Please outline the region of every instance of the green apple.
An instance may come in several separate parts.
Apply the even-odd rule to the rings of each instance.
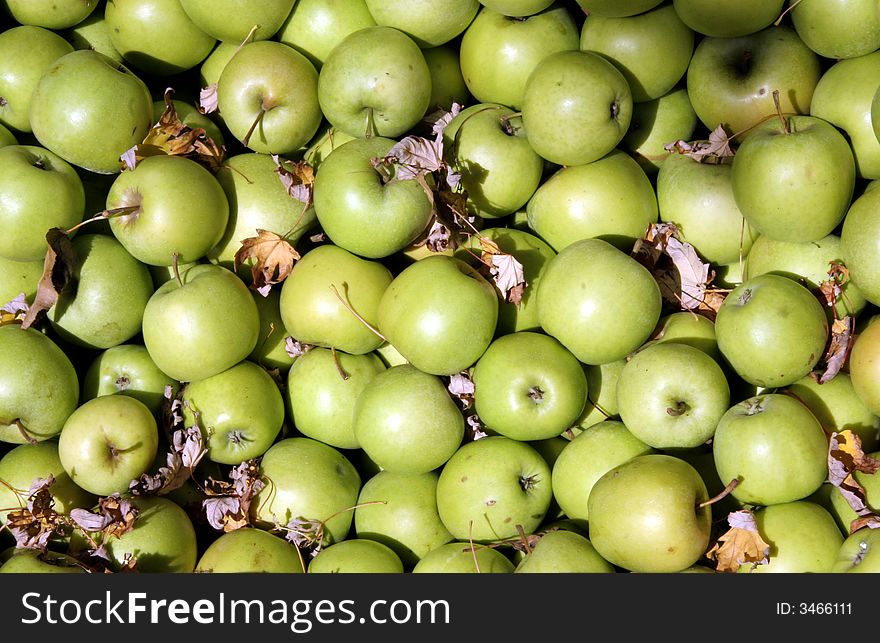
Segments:
[[[477,0],[410,0],[405,6],[393,0],[366,0],[366,5],[377,24],[396,28],[409,36],[421,47],[426,49],[442,45],[452,40],[466,29],[474,18],[481,6]]]
[[[436,490],[439,475],[436,471],[419,474],[403,474],[382,470],[366,481],[361,489],[354,517],[354,525],[358,538],[371,539],[389,546],[398,555],[406,569],[412,569],[417,563],[431,552],[454,539],[440,520],[437,508]]]
[[[109,28],[104,18],[103,12],[94,12],[85,19],[73,26],[61,32],[62,36],[71,43],[75,50],[96,50],[118,63],[125,63],[122,55],[117,51],[112,42]]]
[[[478,235],[471,236],[455,253],[455,257],[473,262],[475,254],[481,254],[480,237],[487,238],[497,245],[502,252],[510,254],[522,264],[524,277],[526,284],[519,302],[515,303],[505,300],[500,302],[496,336],[522,331],[536,331],[540,329],[535,297],[545,264],[557,254],[547,243],[530,232],[513,228],[492,227],[482,229]]]
[[[136,568],[143,573],[192,573],[198,560],[197,535],[192,522],[185,511],[170,499],[156,496],[138,496],[131,501],[140,510],[132,530],[119,537],[107,538],[106,547],[111,564],[122,566],[128,554],[135,559]]]
[[[684,22],[696,31],[707,36],[729,38],[750,35],[770,26],[782,12],[785,0],[673,0],[674,8]]]
[[[437,504],[440,518],[453,537],[460,541],[489,542],[518,537],[520,528],[527,534],[533,533],[545,517],[552,498],[551,475],[550,467],[541,455],[529,444],[501,436],[491,436],[464,444],[441,469],[437,490]]]
[[[0,147],[3,147],[17,144],[17,140],[14,134],[7,129],[4,125],[0,124]]]
[[[541,440],[559,435],[573,424],[583,411],[587,397],[587,381],[582,366],[575,357],[554,338],[536,332],[519,332],[501,336],[494,340],[477,362],[473,370],[475,410],[485,427],[515,440]]]
[[[386,183],[372,164],[373,159],[384,158],[395,144],[394,140],[381,137],[353,139],[337,147],[319,165],[314,184],[314,202],[317,218],[324,231],[334,244],[355,254],[370,258],[383,258],[402,250],[424,233],[432,217],[433,208],[431,199],[422,186],[414,179],[393,180]]]
[[[552,467],[552,482],[553,494],[560,507],[570,519],[587,521],[589,517],[589,496],[595,484],[606,472],[635,457],[654,452],[652,448],[634,436],[621,421],[606,420],[588,427],[567,444]]]
[[[713,441],[713,451],[717,472],[722,482],[726,483],[738,478],[739,482],[732,492],[733,496],[742,502],[760,505],[768,505],[789,502],[805,498],[817,490],[828,475],[827,462],[828,441],[820,423],[808,408],[792,397],[777,393],[767,393],[750,398],[731,407],[718,422]]]
[[[467,573],[512,573],[515,565],[501,552],[494,548],[477,546],[465,541],[463,542],[451,542],[436,548],[425,555],[412,570],[413,573],[429,573],[433,574],[444,573],[460,574]]]
[[[852,385],[858,397],[867,408],[874,414],[880,414],[880,323],[873,323],[877,320],[872,319],[865,328],[856,334],[855,340],[849,356],[849,370]]]
[[[788,386],[783,391],[793,396],[809,408],[819,421],[826,433],[850,430],[860,438],[862,447],[865,452],[875,451],[880,445],[880,418],[863,403],[857,394],[850,374],[846,372],[838,372],[833,378],[821,384],[814,376],[809,375]]]
[[[843,219],[850,205],[855,184],[855,163],[849,143],[833,125],[817,117],[796,115],[785,119],[771,119],[752,130],[738,148],[732,162],[731,181],[735,202],[750,225],[767,237],[784,241],[816,241],[831,233]]]
[[[752,277],[767,273],[774,273],[783,275],[806,284],[812,290],[818,289],[821,283],[830,279],[828,273],[833,262],[843,264],[843,250],[841,238],[833,234],[814,241],[802,242],[778,241],[762,235],[757,238],[749,251],[745,266],[747,276]],[[834,308],[838,316],[857,315],[865,308],[867,301],[853,279],[849,279],[841,287],[841,294]]]
[[[257,152],[280,154],[292,153],[307,143],[318,130],[322,116],[318,100],[318,74],[313,64],[302,54],[291,47],[275,41],[259,41],[246,44],[232,57],[223,69],[218,82],[217,91],[218,108],[229,130],[243,145]]]
[[[178,263],[191,263],[205,256],[221,239],[229,219],[229,205],[225,194],[217,180],[206,168],[195,161],[181,156],[159,155],[148,157],[139,162],[134,170],[123,172],[114,181],[107,196],[106,209],[130,208],[123,213],[111,218],[110,225],[114,235],[137,260],[150,265],[172,265],[176,259]]]
[[[742,137],[748,130],[776,113],[773,97],[773,90],[779,90],[780,107],[783,113],[810,114],[811,102],[821,74],[820,58],[803,43],[791,27],[782,25],[736,37],[707,37],[702,39],[696,47],[686,75],[686,80],[690,101],[700,121],[711,131],[723,124],[728,134]],[[739,11],[740,0],[729,2],[732,10]]]
[[[240,43],[226,42],[218,42],[213,50],[204,60],[199,68],[199,81],[202,88],[218,83],[223,70],[230,60],[240,50]]]
[[[576,425],[569,430],[569,435],[572,439],[591,426],[610,419],[619,419],[616,391],[616,385],[619,375],[626,363],[625,358],[597,365],[583,365],[588,384],[588,397],[584,411],[578,420]]]
[[[333,126],[354,136],[373,134],[383,137],[396,137],[408,131],[422,119],[429,105],[431,94],[431,75],[420,49],[412,39],[402,32],[391,27],[375,26],[361,29],[348,35],[331,51],[325,60],[318,78],[318,99],[324,115]]]
[[[694,48],[694,31],[683,22],[670,4],[666,4],[634,16],[616,18],[593,14],[587,16],[581,28],[580,39],[580,50],[597,52],[612,62],[623,74],[629,84],[634,102],[642,102],[656,99],[670,92],[686,73]],[[653,54],[659,50],[664,52],[662,57]]]
[[[376,22],[367,7],[365,0],[352,0],[342,3],[332,0],[298,0],[276,35],[275,39],[303,53],[312,63],[319,70],[334,47],[350,34],[366,27],[375,26]]]
[[[461,175],[461,183],[467,194],[469,212],[486,220],[507,216],[526,204],[541,182],[545,163],[531,147],[514,111],[499,104],[475,104],[461,111],[443,130],[444,155],[451,168]]]
[[[613,150],[621,141],[631,122],[633,101],[630,88],[624,76],[611,62],[596,53],[581,51],[563,51],[546,56],[535,66],[525,86],[522,102],[522,118],[528,141],[539,155],[550,162],[562,165],[581,165],[601,158]]]
[[[162,372],[151,358],[145,346],[137,343],[129,343],[111,347],[98,354],[89,365],[83,377],[81,395],[83,401],[106,395],[122,394],[133,397],[141,401],[155,414],[159,413],[165,399],[165,389],[170,386],[175,393],[180,384]]]
[[[874,0],[810,0],[806,2],[793,3],[789,1],[791,21],[803,41],[814,51],[825,58],[834,59],[852,58],[871,53],[880,48],[880,15]]]
[[[277,442],[264,454],[259,468],[266,485],[254,498],[253,505],[256,509],[256,517],[261,523],[287,525],[292,519],[318,520],[324,522],[324,534],[329,544],[345,540],[352,523],[352,514],[361,484],[360,476],[355,468],[343,454],[329,445],[308,438],[292,437]]]
[[[335,352],[325,348],[315,347],[296,359],[287,375],[286,399],[291,418],[297,429],[304,435],[341,449],[353,449],[361,447],[354,429],[354,408],[359,396],[373,378],[387,368],[375,352],[353,355],[339,351]]]
[[[41,76],[58,58],[73,51],[73,47],[59,35],[43,27],[22,25],[5,30],[0,35],[0,100],[0,123],[21,132],[31,132],[29,117],[31,100],[35,88]]]
[[[658,322],[661,311],[661,296],[657,283],[646,268],[607,242],[599,239],[583,239],[568,246],[547,263],[537,295],[538,313],[542,328],[550,335],[555,337],[583,363],[596,365],[622,359],[646,341]]]
[[[760,535],[770,546],[768,564],[754,566],[746,563],[739,569],[739,573],[830,573],[836,562],[844,539],[833,519],[825,509],[814,503],[806,501],[797,501],[764,507],[755,512],[755,519]]]
[[[473,102],[463,77],[460,65],[459,48],[454,42],[443,45],[422,50],[423,55],[431,76],[431,97],[429,101],[428,114],[434,109],[450,110],[453,104],[469,104]]]
[[[657,449],[684,449],[697,447],[711,440],[718,422],[730,405],[730,390],[724,371],[714,359],[701,350],[687,344],[667,341],[651,345],[636,353],[621,371],[617,384],[617,397],[620,417],[636,438]]]
[[[0,254],[4,259],[25,262],[42,260],[45,256],[48,246],[46,235],[50,228],[68,229],[82,221],[85,204],[85,195],[82,182],[77,173],[69,164],[57,155],[39,146],[21,145],[11,145],[0,148],[0,201],[4,205],[0,210]]]
[[[615,569],[610,563],[600,556],[587,538],[572,531],[560,529],[542,535],[536,544],[515,568],[515,573],[615,573]]]
[[[392,549],[386,545],[373,540],[353,538],[332,545],[322,550],[309,562],[308,573],[356,573],[361,574],[404,573],[403,565],[400,559]]]
[[[214,48],[216,40],[193,23],[183,9],[179,0],[113,0],[105,5],[104,15],[111,41],[114,47],[123,57],[127,63],[138,69],[155,76],[167,76],[183,72],[197,66]]]
[[[52,439],[35,444],[22,444],[15,447],[0,458],[0,525],[7,523],[7,512],[27,505],[27,494],[33,482],[38,479],[54,478],[54,483],[48,488],[54,500],[53,510],[61,514],[69,514],[71,509],[91,507],[95,501],[95,497],[74,483],[63,467],[58,452],[58,443]]]
[[[285,375],[295,360],[286,350],[286,337],[290,335],[285,329],[280,310],[280,293],[278,289],[272,289],[265,297],[254,290],[249,291],[257,307],[260,321],[260,329],[257,344],[247,358],[269,370],[277,369],[280,375]]]
[[[29,118],[31,128],[39,143],[72,164],[97,173],[112,174],[121,171],[120,157],[133,146],[142,142],[150,128],[152,119],[152,98],[146,84],[126,67],[95,51],[82,50],[69,53],[56,60],[43,75],[34,90]]]
[[[684,570],[699,560],[708,547],[711,524],[711,508],[701,504],[708,500],[706,486],[696,469],[682,459],[665,454],[648,454],[635,457],[611,469],[595,482],[588,498],[589,538],[598,553],[612,564],[634,572],[666,573]]]
[[[664,162],[671,154],[666,148],[667,144],[680,140],[691,140],[697,124],[697,118],[692,106],[685,87],[680,87],[657,99],[634,104],[630,126],[621,143],[622,148],[628,151],[649,175],[655,175]]]
[[[729,293],[717,312],[715,329],[719,349],[726,360],[738,375],[748,382],[762,387],[781,387],[799,380],[815,367],[824,354],[829,331],[829,324],[824,310],[818,299],[804,286],[788,278],[774,274],[765,274],[749,278]]]
[[[533,15],[547,8],[553,4],[554,0],[480,0],[480,4],[494,11],[507,16],[516,17],[524,17]]]
[[[691,244],[701,257],[714,265],[732,263],[749,254],[750,249],[758,234],[745,220],[735,200],[731,180],[731,163],[700,162],[682,154],[671,154],[662,164],[656,178],[656,189],[660,221],[674,224],[680,233],[682,241]]]
[[[0,552],[0,573],[21,573],[26,574],[49,573],[87,573],[76,559],[68,555],[50,551],[43,552],[32,549],[15,549]],[[4,556],[9,553],[8,559]]]
[[[361,258],[336,245],[326,244],[310,250],[296,263],[282,286],[279,303],[282,320],[288,333],[300,342],[336,349],[354,354],[368,353],[379,347],[383,340],[371,329],[380,323],[379,307],[383,296],[393,280],[390,270],[377,261]]]
[[[147,267],[132,256],[114,237],[100,234],[79,234],[71,242],[75,260],[70,280],[46,315],[53,329],[63,340],[94,349],[104,349],[124,343],[140,333],[144,310],[154,290],[151,276]]]
[[[421,371],[412,365],[404,364],[387,369],[375,375],[366,385],[356,400],[353,411],[354,436],[363,451],[384,470],[396,473],[413,474],[427,473],[440,467],[458,450],[464,435],[464,418],[439,377]]]
[[[602,239],[628,253],[637,239],[643,238],[649,225],[657,221],[658,207],[654,189],[646,173],[632,157],[620,150],[614,150],[600,159],[584,164],[565,167],[555,172],[538,187],[527,206],[528,226],[558,252],[577,241],[589,238]]]
[[[149,470],[156,456],[158,448],[158,432],[156,420],[148,407],[134,397],[113,395],[94,398],[83,403],[66,420],[59,437],[58,451],[63,467],[75,484],[89,492],[98,495],[127,492],[130,482]]]
[[[33,328],[23,330],[17,325],[0,326],[0,442],[20,444],[34,440],[42,441],[57,435],[70,415],[77,408],[80,388],[77,373],[67,354],[48,336]]]
[[[20,293],[24,293],[26,301],[33,301],[37,286],[43,271],[43,260],[29,261],[15,261],[0,256],[0,302],[9,302],[16,298]]]
[[[880,81],[880,50],[865,55],[838,61],[822,73],[814,93],[809,113],[825,120],[844,131],[852,147],[858,176],[867,179],[880,178],[880,143],[874,133],[871,115],[872,102]]]
[[[248,356],[257,344],[260,327],[258,311],[249,290],[235,274],[221,267],[210,265],[195,265],[183,274],[180,281],[170,280],[158,288],[148,302],[144,312],[143,339],[150,356],[159,368],[170,377],[182,382],[204,379],[228,369]]]
[[[23,25],[35,25],[50,29],[62,29],[76,25],[89,16],[99,4],[99,0],[4,0],[3,6],[16,21]]]
[[[880,233],[880,221],[875,215],[880,199],[880,190],[866,190],[863,194],[857,197],[850,206],[844,219],[840,234],[840,248],[841,258],[848,269],[851,282],[868,301],[876,304],[880,302],[880,249],[876,234]]]
[[[382,296],[378,309],[378,328],[387,340],[416,368],[435,375],[451,375],[467,368],[476,362],[488,347],[494,336],[497,324],[499,305],[495,289],[477,270],[460,260],[443,255],[433,255],[420,260],[408,266],[395,277]]]
[[[207,254],[209,260],[231,270],[235,264],[235,257],[244,239],[255,236],[260,229],[280,235],[293,247],[315,223],[315,211],[304,203],[291,197],[280,180],[276,164],[270,155],[258,153],[241,153],[226,159],[216,175],[229,203],[229,219],[223,236]],[[244,281],[251,282],[252,259],[240,263],[238,274]]]
[[[511,17],[484,6],[462,35],[459,55],[462,74],[469,91],[480,103],[497,103],[515,109],[522,108],[525,87],[530,74],[543,59],[556,52],[578,50],[579,30],[568,7],[555,3],[543,10],[527,16]]]
[[[210,543],[201,554],[193,570],[198,573],[304,573],[305,562],[295,545],[264,530],[246,527],[222,534]]]
[[[578,4],[585,10],[593,14],[606,17],[624,17],[639,14],[647,11],[661,4],[662,0],[577,0]]]
[[[851,534],[845,539],[840,548],[837,559],[830,571],[834,573],[875,573],[880,571],[876,554],[871,553],[877,550],[877,546],[880,542],[880,531],[868,528],[863,528]]]
[[[179,0],[182,7],[191,20],[202,30],[218,40],[232,42],[236,44],[242,43],[249,35],[252,40],[266,40],[275,35],[291,11],[296,0],[265,0],[255,3],[244,0]]]
[[[183,415],[185,426],[198,426],[204,436],[207,449],[206,457],[214,462],[232,465],[261,456],[275,441],[281,430],[285,414],[284,401],[276,383],[263,368],[248,360],[244,360],[218,374],[188,383],[183,390],[182,399],[184,403]]]
[[[659,320],[657,328],[646,346],[659,343],[681,343],[689,345],[702,351],[723,366],[723,360],[718,348],[714,322],[705,316],[686,311],[680,311],[665,315]]]

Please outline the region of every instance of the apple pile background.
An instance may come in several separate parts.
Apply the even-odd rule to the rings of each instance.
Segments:
[[[0,0],[0,572],[649,572],[878,572],[880,406],[880,203],[880,11],[877,0],[191,0]]]

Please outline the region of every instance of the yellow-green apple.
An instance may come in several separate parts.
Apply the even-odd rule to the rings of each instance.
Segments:
[[[616,391],[616,384],[620,373],[626,362],[625,358],[597,365],[583,365],[588,384],[588,397],[584,411],[575,425],[567,433],[567,437],[573,439],[582,432],[592,426],[609,419],[619,419]]]
[[[149,470],[156,456],[158,448],[158,437],[157,421],[148,407],[134,397],[114,395],[94,398],[83,403],[67,418],[59,436],[58,451],[62,465],[74,483],[93,494],[104,495],[127,492],[130,482]]]
[[[150,128],[152,120],[152,97],[145,82],[123,65],[96,51],[82,50],[72,52],[57,59],[40,78],[33,93],[29,117],[32,130],[40,144],[72,164],[97,173],[112,174],[121,171],[120,157],[133,146],[142,142]]]
[[[0,147],[4,147],[10,145],[17,145],[17,140],[14,134],[7,129],[4,125],[0,124]]]
[[[303,343],[338,349],[351,354],[364,354],[375,350],[383,341],[373,329],[380,322],[379,309],[380,303],[393,278],[389,269],[380,262],[359,257],[336,245],[327,244],[316,247],[305,254],[295,265],[281,288],[279,306],[285,329],[295,339]]]
[[[179,383],[161,371],[150,357],[146,347],[138,343],[128,343],[108,348],[97,355],[89,365],[83,377],[81,395],[82,402],[104,395],[122,394],[137,398],[147,406],[154,414],[158,414],[165,399],[166,388],[170,386],[175,393],[179,387]]]
[[[749,35],[768,27],[775,21],[782,11],[785,0],[673,0],[673,6],[683,21],[696,31],[707,36],[731,38]]]
[[[478,546],[466,541],[448,543],[430,551],[412,569],[412,573],[428,573],[432,574],[447,573],[457,574],[470,573],[513,573],[515,566],[502,552],[494,548]]]
[[[354,408],[360,394],[373,378],[387,368],[375,352],[355,355],[319,347],[314,347],[296,359],[288,372],[285,396],[291,419],[298,431],[304,435],[341,449],[355,449],[360,447],[354,428]]]
[[[433,255],[420,260],[408,266],[395,277],[382,296],[378,309],[378,328],[387,340],[411,363],[420,370],[437,375],[449,375],[460,372],[475,363],[490,344],[496,331],[499,307],[498,296],[494,287],[474,268],[462,261],[445,255]]]
[[[880,546],[880,531],[865,527],[849,535],[840,546],[837,559],[830,571],[834,573],[875,573],[880,571],[877,555],[872,553]]]
[[[474,18],[481,6],[477,0],[410,0],[405,6],[393,0],[366,0],[366,5],[377,24],[396,28],[410,37],[421,47],[426,49],[442,45],[454,39],[466,29]]]
[[[494,11],[507,16],[516,17],[524,17],[536,14],[552,5],[555,0],[480,0],[480,4]]]
[[[99,0],[4,0],[3,6],[16,21],[23,25],[34,25],[54,30],[67,28],[76,25],[89,16],[99,4]]]
[[[694,32],[684,24],[670,4],[666,4],[637,15],[618,18],[604,17],[599,14],[589,14],[583,22],[580,35],[580,49],[600,54],[611,61],[623,73],[631,90],[634,102],[643,102],[659,98],[672,90],[685,75],[694,49]],[[652,54],[661,48],[665,54],[660,58]]]
[[[468,89],[478,102],[502,104],[513,109],[522,108],[525,86],[529,76],[541,60],[556,52],[578,50],[579,29],[568,7],[556,3],[537,13],[521,17],[510,17],[484,6],[462,35],[459,54],[462,73]]]
[[[264,0],[258,3],[254,3],[243,0],[180,0],[183,9],[193,22],[202,30],[218,40],[241,44],[249,35],[251,40],[266,40],[275,35],[291,11],[296,0]]]
[[[395,551],[407,569],[412,569],[418,562],[432,551],[454,539],[440,520],[437,508],[436,491],[439,474],[433,471],[421,474],[402,474],[383,470],[368,479],[361,488],[354,517],[354,525],[357,536],[383,543]]]
[[[647,340],[659,320],[661,311],[661,297],[658,285],[648,270],[634,259],[602,239],[583,239],[568,246],[548,262],[542,277],[541,286],[536,295],[539,318],[542,328],[565,346],[583,363],[597,365],[624,358]]]
[[[271,289],[265,297],[251,288],[250,293],[257,307],[260,321],[260,329],[257,343],[252,352],[248,355],[249,359],[269,370],[278,369],[279,374],[286,374],[295,359],[286,350],[286,337],[290,335],[285,329],[280,310],[280,289]]]
[[[751,128],[776,113],[772,91],[778,90],[781,109],[784,113],[810,114],[811,102],[821,74],[820,58],[803,43],[791,27],[780,25],[738,37],[707,37],[702,39],[696,47],[686,75],[686,80],[690,101],[700,121],[711,131],[722,124],[729,134],[741,137]],[[739,12],[739,0],[735,4]]]
[[[71,556],[49,550],[45,552],[35,549],[28,549],[12,548],[4,552],[0,552],[0,573],[22,573],[26,574],[47,573],[86,573],[80,562]]]
[[[27,261],[17,261],[0,257],[0,302],[9,302],[16,298],[20,293],[24,293],[26,301],[33,301],[37,286],[43,271],[43,260]]]
[[[629,152],[649,175],[655,175],[670,153],[665,147],[670,143],[680,140],[690,141],[697,125],[697,117],[692,107],[685,87],[678,87],[660,98],[634,104],[630,126],[621,143],[621,147]]]
[[[880,248],[877,235],[880,232],[880,222],[875,214],[880,203],[880,190],[867,190],[852,202],[845,216],[840,232],[840,248],[841,258],[848,270],[851,283],[856,286],[865,299],[874,304],[880,303]]]
[[[871,318],[868,324],[856,334],[849,358],[849,371],[853,387],[858,397],[862,402],[872,413],[880,415],[880,323],[875,323],[879,320]]]
[[[612,244],[622,251],[630,252],[636,239],[642,239],[649,225],[657,221],[658,213],[657,197],[650,180],[645,172],[633,158],[621,150],[615,150],[595,161],[561,168],[541,183],[529,201],[526,209],[529,228],[558,252],[577,241],[588,238],[600,238]]]
[[[182,275],[180,281],[171,279],[157,289],[148,302],[144,312],[143,337],[144,343],[156,365],[169,376],[182,382],[204,379],[228,369],[248,356],[257,344],[260,328],[259,315],[253,299],[247,287],[233,272],[221,267],[208,264],[193,266]]]
[[[221,534],[206,547],[199,558],[194,571],[200,573],[305,573],[305,562],[295,545],[267,531],[250,527],[245,527]]]
[[[731,494],[741,502],[758,505],[768,505],[789,502],[805,498],[817,490],[828,475],[827,462],[828,440],[819,422],[809,409],[791,396],[778,393],[767,393],[750,398],[732,406],[719,421],[713,440],[713,452],[717,473],[724,484],[736,479],[740,481]]]
[[[361,574],[404,573],[402,562],[395,552],[385,544],[372,540],[356,538],[351,538],[323,549],[308,563],[308,573],[357,573]]]
[[[31,132],[29,118],[31,99],[36,86],[43,73],[59,58],[73,51],[72,45],[56,33],[45,28],[34,26],[20,25],[6,30],[0,33],[0,123],[21,132]]]
[[[702,504],[709,498],[706,486],[696,469],[684,460],[667,454],[646,454],[637,456],[611,469],[595,482],[588,498],[589,539],[599,554],[612,564],[634,572],[665,573],[681,571],[691,566],[702,557],[709,543],[711,523],[711,508]]]
[[[686,311],[680,311],[664,315],[659,321],[656,329],[646,346],[659,343],[680,343],[687,344],[702,351],[724,367],[723,360],[718,348],[714,322],[705,316]]]
[[[345,37],[326,57],[318,78],[318,97],[320,108],[328,121],[337,128],[355,136],[373,134],[383,137],[396,137],[408,131],[422,119],[429,105],[431,94],[431,75],[420,49],[412,39],[402,32],[391,27],[374,26],[363,28]]]
[[[45,257],[48,246],[46,235],[50,228],[67,229],[82,221],[85,204],[85,194],[82,182],[74,168],[56,154],[39,146],[21,145],[10,145],[0,148],[0,201],[3,205],[0,212],[0,254],[4,259],[24,262],[37,261]]]
[[[661,4],[662,0],[577,0],[578,3],[584,10],[594,14],[606,17],[624,17],[639,14],[647,11]]]
[[[294,48],[304,54],[319,70],[334,47],[350,34],[363,28],[377,24],[367,7],[365,0],[352,0],[342,3],[332,0],[298,0],[277,33],[275,39]]]
[[[124,63],[122,55],[114,48],[111,38],[110,31],[104,18],[104,12],[94,12],[85,19],[73,26],[61,32],[61,35],[71,43],[75,50],[85,50],[90,49],[100,52],[118,63]]]
[[[473,102],[464,80],[460,65],[459,48],[454,42],[443,45],[422,50],[423,55],[431,76],[431,97],[429,101],[428,113],[435,109],[451,110],[453,104],[469,104]]]
[[[514,573],[615,573],[615,569],[610,563],[600,556],[587,538],[573,531],[558,529],[544,534],[516,566]]]
[[[77,372],[67,354],[47,335],[32,327],[23,331],[18,325],[0,326],[0,442],[20,444],[34,440],[42,441],[57,435],[72,412],[78,407],[80,387]]]
[[[465,444],[449,460],[441,470],[437,488],[438,513],[445,526],[456,539],[483,543],[517,537],[520,528],[527,534],[532,533],[542,522],[552,500],[551,471],[543,457],[529,444],[501,436],[490,436]]]
[[[871,53],[880,48],[880,13],[874,0],[810,0],[806,2],[788,2],[792,24],[805,44],[821,56],[831,59],[853,58]]]
[[[795,382],[810,372],[818,363],[824,354],[829,331],[829,323],[822,305],[812,292],[798,282],[776,274],[765,274],[749,278],[730,292],[718,310],[715,329],[719,349],[725,359],[739,376],[749,383],[764,387],[781,387]]]

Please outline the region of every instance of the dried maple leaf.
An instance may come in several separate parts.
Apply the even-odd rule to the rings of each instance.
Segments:
[[[462,410],[467,410],[473,407],[475,387],[469,371],[467,370],[451,375],[448,379],[447,389],[454,399],[459,400],[459,405]]]
[[[265,487],[265,482],[260,478],[258,463],[256,459],[243,462],[232,469],[229,474],[231,482],[214,480],[212,477],[205,481],[204,489],[208,497],[202,502],[209,524],[216,529],[226,532],[233,531],[251,524],[250,505],[255,495]]]
[[[213,172],[219,170],[225,157],[225,149],[210,138],[203,128],[193,128],[185,124],[180,120],[173,102],[173,89],[167,88],[164,94],[165,108],[157,123],[151,128],[142,142],[134,146],[121,155],[122,169],[133,170],[142,159],[150,156],[163,155],[185,156],[199,163]]]
[[[55,481],[55,477],[50,474],[47,478],[35,478],[24,496],[25,506],[6,513],[6,527],[15,539],[16,547],[46,551],[52,536],[67,537],[72,529],[68,517],[55,511],[54,506],[54,498],[50,490]]]
[[[136,519],[140,512],[139,508],[128,499],[122,499],[118,493],[98,499],[98,507],[95,512],[77,508],[70,511],[70,518],[82,530],[91,534],[97,533],[101,535],[100,543],[105,542],[107,538],[118,538],[132,530]]]
[[[840,432],[833,432],[830,437],[828,455],[829,482],[838,489],[843,497],[859,518],[850,525],[850,533],[865,525],[860,523],[877,523],[878,515],[867,505],[867,493],[854,476],[855,472],[873,474],[880,469],[880,460],[865,454],[862,449],[861,441],[858,435],[847,429]]]
[[[844,366],[852,346],[852,337],[855,326],[855,321],[853,317],[847,316],[841,319],[835,319],[831,326],[831,330],[828,347],[823,358],[825,368],[818,378],[818,382],[823,384],[834,378]]]
[[[423,120],[432,126],[432,133],[436,140],[442,141],[443,133],[445,129],[449,124],[462,110],[462,105],[454,101],[451,106],[450,110],[439,109],[426,116]]]
[[[716,571],[732,573],[737,572],[742,565],[749,564],[755,566],[769,563],[770,545],[764,541],[758,529],[753,513],[747,509],[729,513],[727,520],[729,527],[728,531],[719,537],[715,545],[706,553],[706,557],[716,562]]]
[[[521,303],[524,290],[527,285],[525,278],[523,265],[512,255],[502,251],[494,241],[480,235],[478,239],[482,250],[481,262],[488,268],[489,276],[499,291],[503,300],[517,305]]]
[[[15,323],[21,323],[28,312],[29,306],[26,299],[26,294],[22,292],[12,300],[0,307],[0,326]]]
[[[51,228],[46,235],[48,249],[44,261],[43,272],[38,284],[35,298],[22,319],[22,328],[26,329],[33,325],[39,317],[51,308],[57,300],[60,293],[69,282],[75,271],[76,257],[68,234],[60,228]]]
[[[307,161],[291,161],[287,159],[283,159],[278,155],[271,155],[276,165],[275,171],[289,196],[301,202],[307,207],[311,205],[313,200],[313,189],[315,178],[314,168]]]
[[[699,162],[722,163],[736,154],[730,145],[732,138],[720,123],[710,134],[708,140],[697,140],[690,143],[680,139],[663,147],[668,152],[682,154]]]
[[[292,337],[288,336],[285,339],[285,350],[289,357],[294,358],[294,359],[304,354],[315,347],[313,345],[302,343]]]
[[[442,138],[433,141],[419,136],[410,135],[395,143],[384,157],[375,158],[371,160],[373,167],[381,172],[387,181],[395,180],[409,180],[424,177],[439,170],[443,167]]]
[[[285,280],[290,273],[296,261],[300,260],[300,255],[288,241],[276,233],[262,229],[257,229],[257,236],[247,238],[241,241],[241,246],[234,256],[234,269],[237,270],[240,265],[248,260],[254,260],[251,269],[253,282],[251,287],[265,297],[272,285],[280,283]]]
[[[129,489],[133,495],[164,495],[184,485],[193,475],[195,469],[208,451],[201,431],[197,423],[191,427],[174,430],[171,447],[166,456],[166,465],[160,468],[156,474],[152,475],[146,473],[130,483]]]

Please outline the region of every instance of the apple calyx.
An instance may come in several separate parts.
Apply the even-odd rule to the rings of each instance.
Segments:
[[[540,476],[536,474],[526,476],[524,475],[520,477],[519,482],[521,489],[525,492],[529,492],[535,489],[535,488],[540,481]]]
[[[8,102],[4,97],[0,96],[0,107],[4,107],[8,105]]]
[[[531,400],[537,404],[541,403],[543,401],[545,393],[539,386],[532,386],[528,392],[528,396]]]
[[[744,411],[747,416],[752,416],[764,412],[765,408],[765,400],[762,398],[753,398],[743,402],[742,404]]]
[[[669,416],[675,417],[679,417],[686,414],[690,410],[690,406],[686,402],[679,400],[675,407],[667,407],[666,411]]]
[[[128,389],[131,383],[130,379],[126,375],[121,375],[115,380],[114,384],[117,391],[120,392],[124,391]]]
[[[748,304],[752,297],[753,293],[751,289],[747,288],[742,293],[737,300],[738,305],[744,305]]]

